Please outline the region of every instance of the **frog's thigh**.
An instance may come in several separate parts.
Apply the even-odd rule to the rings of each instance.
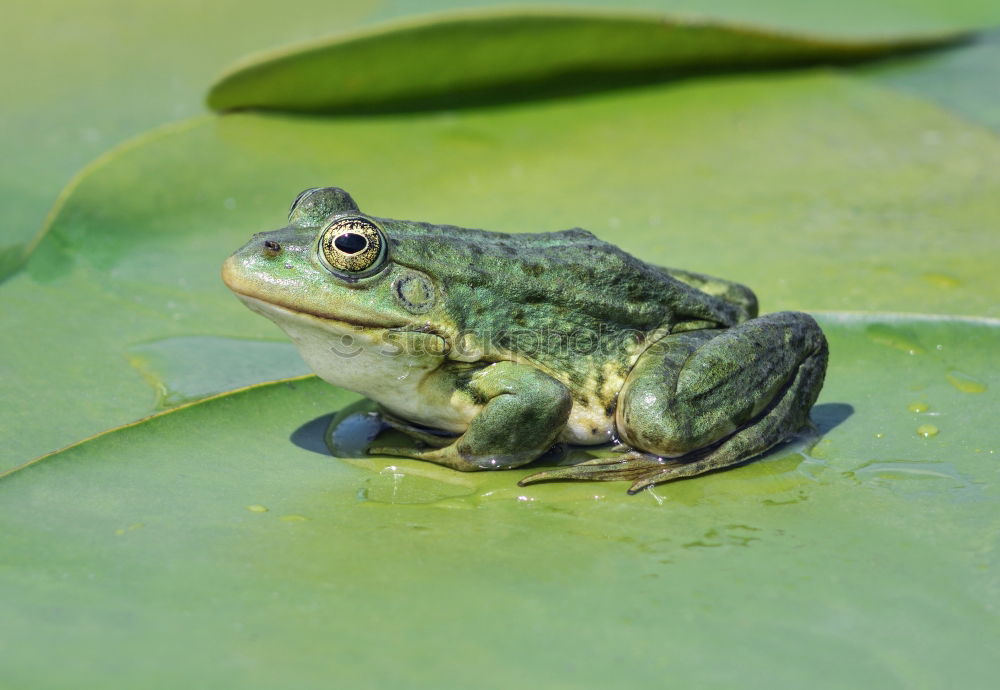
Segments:
[[[781,312],[756,318],[726,330],[696,331],[668,336],[654,344],[637,362],[621,391],[616,423],[620,435],[628,444],[643,451],[667,457],[684,455],[733,436],[735,454],[729,452],[728,464],[764,451],[803,426],[821,387],[826,368],[827,342],[812,317],[799,312]]]

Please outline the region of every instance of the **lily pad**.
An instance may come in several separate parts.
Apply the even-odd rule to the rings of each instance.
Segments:
[[[879,83],[910,92],[933,101],[973,121],[1000,132],[1000,100],[996,95],[996,86],[1000,81],[1000,30],[993,30],[979,35],[965,44],[933,55],[911,56],[864,68],[860,71]]]
[[[434,15],[271,53],[246,61],[223,76],[210,90],[207,104],[215,110],[259,109],[298,112],[337,112],[402,111],[499,103],[616,88],[670,78],[822,63],[850,63],[952,42],[957,36],[950,33],[894,39],[851,39],[803,36],[703,20],[679,19],[650,14],[521,9],[517,10]]]
[[[0,550],[14,567],[0,569],[0,605],[6,629],[1,680],[16,687],[149,686],[151,664],[163,669],[151,687],[326,687],[331,683],[371,687],[475,686],[506,687],[521,683],[604,688],[624,676],[635,682],[770,688],[812,684],[821,673],[852,687],[940,687],[959,677],[966,687],[988,687],[994,676],[992,652],[1000,638],[995,612],[1000,451],[992,431],[1000,380],[992,354],[1000,336],[998,321],[879,315],[819,314],[832,346],[829,378],[814,415],[825,436],[813,449],[789,446],[746,466],[627,497],[624,483],[515,486],[530,470],[465,474],[414,461],[375,457],[348,462],[316,451],[323,429],[313,421],[357,398],[314,379],[271,385],[197,404],[74,447],[0,479]],[[947,380],[956,367],[986,386],[982,393],[963,392]],[[932,438],[919,437],[914,428],[931,419],[941,432]],[[922,346],[920,354],[892,346],[893,337]],[[161,667],[164,654],[186,662]]]
[[[0,281],[16,270],[34,247],[33,238],[60,190],[84,164],[106,150],[151,127],[199,113],[205,85],[227,63],[258,47],[309,39],[433,11],[521,5],[517,0],[430,0],[416,4],[403,0],[375,2],[368,0],[301,0],[293,13],[281,4],[218,0],[209,7],[196,0],[148,0],[141,12],[123,11],[118,0],[93,0],[85,4],[68,0],[52,0],[45,3],[19,3],[6,8],[0,30],[0,52],[4,63],[19,66],[0,73],[0,87],[6,95],[0,139],[5,161],[0,176]],[[835,3],[804,3],[797,0],[770,0],[748,3],[738,0],[631,0],[612,4],[621,9],[680,13],[696,17],[769,26],[808,34],[824,32],[850,37],[874,39],[967,30],[1000,23],[1000,8],[977,0],[896,0],[891,3],[872,3],[867,0],[845,0]],[[605,0],[552,0],[545,4],[590,9],[613,5]],[[184,51],[174,50],[177,35],[184,35]],[[230,30],[238,17],[239,31]]]
[[[222,260],[256,231],[279,227],[290,199],[303,188],[334,183],[349,189],[365,210],[380,215],[518,232],[583,226],[649,261],[717,274],[752,285],[766,309],[871,309],[997,315],[1000,293],[991,268],[1000,251],[1000,238],[992,230],[1000,196],[1000,146],[994,136],[921,102],[849,78],[822,72],[727,77],[520,107],[403,117],[325,119],[245,114],[191,121],[124,148],[91,170],[64,201],[27,268],[5,284],[1,334],[5,467],[151,413],[158,405],[158,391],[129,363],[133,347],[162,339],[211,336],[236,339],[231,353],[206,354],[199,367],[228,376],[222,360],[247,357],[235,343],[282,338],[277,328],[244,310],[217,277]],[[221,390],[219,381],[205,381],[208,390]]]
[[[0,62],[11,67],[0,71],[0,89],[4,93],[0,146],[5,158],[0,172],[0,282],[21,265],[58,194],[80,169],[104,152],[153,127],[201,113],[203,90],[217,71],[246,52],[263,45],[306,39],[348,28],[370,17],[377,4],[371,0],[300,0],[293,13],[279,3],[249,3],[242,0],[214,0],[209,6],[199,0],[146,0],[140,10],[124,6],[120,0],[48,0],[44,3],[6,2],[0,29]],[[178,36],[183,36],[183,50],[177,49]],[[231,30],[237,16],[240,30]]]

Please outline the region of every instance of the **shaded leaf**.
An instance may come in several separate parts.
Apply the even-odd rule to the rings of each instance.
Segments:
[[[221,77],[208,94],[208,105],[217,110],[261,109],[300,112],[358,112],[403,111],[476,105],[572,94],[697,75],[822,63],[849,63],[956,41],[956,35],[948,33],[890,39],[844,39],[797,35],[717,22],[685,20],[650,14],[523,9],[519,10],[433,15],[283,50],[250,59]]]
[[[906,91],[931,100],[973,121],[1000,131],[1000,98],[997,94],[997,85],[1000,81],[1000,29],[981,34],[967,44],[934,55],[910,56],[863,69],[862,73],[879,83]]]

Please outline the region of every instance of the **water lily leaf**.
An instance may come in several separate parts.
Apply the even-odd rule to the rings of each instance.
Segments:
[[[672,18],[651,14],[521,9],[517,10],[433,15],[270,53],[244,62],[219,79],[208,94],[208,105],[215,110],[261,109],[300,112],[343,112],[398,111],[474,105],[565,95],[695,75],[821,63],[849,63],[954,41],[957,35],[948,33],[890,39],[843,39],[796,35],[710,21]]]
[[[128,347],[128,361],[149,382],[158,395],[156,408],[165,409],[195,400],[244,387],[266,380],[277,380],[307,375],[310,371],[290,341],[245,340],[214,336],[177,336]]]
[[[369,17],[377,4],[371,0],[300,0],[293,11],[278,3],[248,3],[241,0],[216,0],[209,6],[199,0],[147,0],[139,12],[123,6],[122,0],[49,0],[44,3],[6,2],[0,29],[0,63],[13,67],[0,71],[0,90],[4,95],[0,141],[5,161],[0,168],[0,281],[22,265],[47,214],[61,190],[81,168],[107,150],[151,128],[201,113],[204,87],[221,68],[247,52],[275,43],[303,40],[353,26]],[[184,36],[184,50],[176,48],[180,35]],[[240,30],[231,30],[237,17]]]
[[[331,675],[348,687],[408,687],[475,686],[486,675],[497,688],[531,682],[584,688],[607,687],[626,672],[631,681],[655,683],[668,676],[680,686],[796,687],[825,672],[850,687],[942,687],[957,677],[968,687],[988,687],[994,676],[993,650],[998,638],[995,540],[1000,523],[995,416],[1000,380],[994,356],[1000,321],[874,315],[820,314],[831,344],[830,374],[814,415],[825,436],[813,449],[790,446],[743,467],[627,497],[625,483],[514,485],[529,470],[465,474],[414,461],[372,457],[349,462],[320,453],[322,424],[311,423],[357,398],[314,379],[266,386],[191,406],[87,442],[0,479],[0,549],[8,566],[0,570],[0,610],[7,632],[0,680],[17,687],[144,687],[165,653],[185,663],[167,665],[155,687],[328,687]],[[982,392],[966,392],[948,380],[954,370],[981,383]],[[924,438],[915,429],[930,424],[940,431]]]
[[[840,76],[817,73],[722,78],[521,107],[404,117],[326,119],[246,114],[191,121],[129,146],[94,167],[68,196],[27,268],[5,284],[1,334],[5,467],[154,412],[161,399],[146,370],[131,366],[135,346],[171,338],[208,337],[233,339],[233,351],[210,350],[190,369],[206,371],[206,392],[225,389],[228,361],[252,361],[237,343],[284,338],[274,326],[244,309],[218,280],[220,262],[254,232],[281,226],[290,200],[305,187],[338,183],[372,214],[518,232],[582,226],[652,262],[709,272],[745,282],[758,291],[764,309],[872,309],[998,315],[1000,291],[991,267],[1000,253],[1000,238],[992,231],[1000,190],[1000,144],[989,134],[922,102]]]
[[[6,8],[0,28],[0,61],[19,68],[0,71],[0,86],[5,96],[0,142],[5,162],[0,171],[0,281],[18,268],[33,248],[32,240],[62,186],[82,167],[100,153],[149,128],[197,114],[201,110],[205,85],[230,61],[262,47],[304,40],[437,10],[521,4],[516,0],[429,0],[417,4],[404,0],[300,0],[293,11],[278,3],[249,3],[238,0],[217,0],[208,7],[197,0],[147,0],[142,12],[122,11],[120,0],[53,0],[43,3],[16,3]],[[734,22],[746,22],[806,33],[828,32],[860,38],[960,31],[1000,23],[1000,6],[975,0],[896,0],[891,3],[872,3],[867,0],[841,0],[836,3],[804,3],[797,0],[770,0],[748,3],[738,0],[630,0],[613,4],[620,9],[689,13]],[[550,0],[546,5],[611,6],[601,0]],[[185,36],[184,51],[174,50],[177,35]],[[230,30],[238,17],[239,31]]]
[[[863,68],[859,71],[877,82],[915,94],[940,104],[971,120],[1000,131],[1000,101],[996,94],[996,86],[1000,81],[1000,30],[994,30],[980,35],[961,46],[931,55],[910,56]]]

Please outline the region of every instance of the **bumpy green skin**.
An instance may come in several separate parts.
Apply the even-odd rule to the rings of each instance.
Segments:
[[[370,451],[417,457],[461,470],[518,467],[536,459],[559,441],[585,443],[620,442],[622,457],[537,473],[521,483],[551,479],[632,479],[634,492],[655,483],[740,463],[782,441],[808,421],[808,413],[821,388],[827,360],[826,338],[806,314],[788,312],[757,317],[756,298],[745,286],[707,276],[649,265],[582,230],[514,235],[366,216],[343,189],[306,190],[293,205],[287,228],[258,235],[224,264],[223,279],[247,304],[285,328],[323,379],[360,391],[383,405],[388,422],[435,447],[425,449],[374,447]],[[355,217],[376,225],[388,250],[369,270],[355,275],[337,272],[320,258],[320,239],[334,222]],[[357,333],[365,353],[347,357],[336,344],[347,330]]]

